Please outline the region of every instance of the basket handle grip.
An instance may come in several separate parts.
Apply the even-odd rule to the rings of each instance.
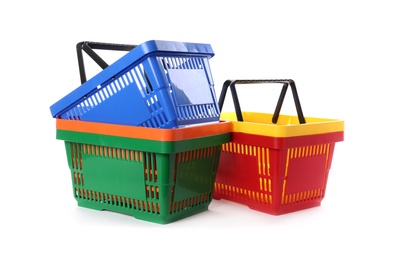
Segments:
[[[89,55],[91,59],[97,63],[102,69],[104,69],[109,66],[93,49],[107,50],[120,51],[129,51],[138,46],[136,45],[121,44],[109,43],[93,42],[87,41],[83,41],[76,44],[78,63],[80,75],[80,79],[82,84],[87,81],[86,77],[86,73],[83,59],[83,55],[82,50]]]
[[[228,87],[230,88],[234,104],[237,120],[241,122],[243,121],[243,118],[238,97],[235,86],[237,84],[251,84],[274,83],[279,83],[283,85],[272,119],[272,123],[276,124],[277,123],[280,111],[289,85],[291,88],[300,124],[305,124],[306,122],[303,114],[298,95],[295,82],[291,79],[267,79],[263,80],[226,80],[223,85],[219,99],[218,104],[221,113]]]

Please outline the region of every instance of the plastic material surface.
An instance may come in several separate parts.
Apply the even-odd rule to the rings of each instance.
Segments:
[[[215,183],[214,199],[226,199],[246,205],[252,209],[274,215],[278,215],[312,207],[319,206],[325,195],[328,176],[332,161],[335,143],[344,140],[344,122],[340,120],[328,119],[306,118],[307,124],[296,124],[297,117],[281,115],[277,124],[263,122],[265,118],[272,119],[272,114],[249,112],[243,112],[244,122],[233,121],[233,128],[230,143],[223,144],[219,167]],[[235,113],[221,113],[221,120],[237,120]]]
[[[151,140],[167,142],[172,141],[178,141],[196,138],[203,136],[208,136],[222,134],[230,132],[232,129],[232,122],[228,121],[222,121],[217,123],[213,123],[201,125],[192,125],[187,127],[172,129],[149,128],[134,126],[129,126],[113,124],[99,123],[79,121],[56,119],[56,130],[66,130],[79,132],[90,133],[130,138],[134,139]]]
[[[57,139],[65,141],[67,159],[70,170],[74,196],[80,206],[98,210],[107,210],[131,215],[138,219],[161,224],[166,224],[198,213],[207,210],[212,198],[215,178],[221,151],[221,145],[230,141],[229,122],[200,126],[211,135],[195,135],[189,139],[175,133],[171,135],[171,141],[161,141],[159,135],[160,131],[169,132],[185,131],[181,129],[156,129],[157,139],[142,139],[140,130],[134,137],[130,132],[128,136],[91,133],[91,126],[84,128],[85,122],[57,119]],[[97,126],[98,132],[102,130],[102,126]],[[205,128],[215,128],[212,132]],[[175,140],[178,135],[180,140]]]
[[[236,118],[236,113],[232,112],[223,112],[221,116],[221,120],[228,120],[232,122],[233,131],[238,132],[275,137],[288,137],[318,134],[332,132],[339,132],[344,130],[344,120],[323,118],[305,117],[307,124],[300,124],[297,116],[289,115],[280,115],[276,124],[271,122],[272,114],[267,113],[249,112],[242,112],[244,122],[238,122]]]
[[[159,128],[174,128],[192,124],[211,122],[219,122],[219,110],[216,99],[213,80],[208,61],[214,54],[209,44],[188,43],[152,40],[138,45],[118,60],[104,69],[99,73],[51,106],[50,109],[53,117],[61,119],[108,123]]]
[[[295,81],[288,79],[284,80],[228,80],[224,83],[219,100],[220,111],[222,109],[228,88],[230,88],[236,112],[221,113],[221,120],[228,120],[232,122],[232,129],[231,142],[223,145],[219,167],[215,184],[214,199],[225,199],[244,204],[255,210],[276,215],[287,213],[320,205],[325,195],[328,176],[331,165],[335,143],[344,140],[344,124],[343,120],[304,117],[296,87]],[[283,85],[274,114],[242,111],[235,86],[240,85],[262,84],[277,83]],[[279,115],[289,85],[291,88],[298,116]]]

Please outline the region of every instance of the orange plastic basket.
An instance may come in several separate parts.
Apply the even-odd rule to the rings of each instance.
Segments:
[[[221,94],[219,104],[221,111],[228,87],[230,87],[235,106],[236,112],[221,113],[221,120],[228,120],[232,122],[231,142],[222,145],[221,157],[216,178],[213,198],[229,200],[246,205],[251,209],[275,215],[279,215],[312,207],[319,206],[325,195],[329,171],[331,167],[335,143],[344,139],[344,122],[341,120],[305,117],[303,115],[295,85],[294,80],[236,80],[225,82]],[[283,83],[283,88],[274,114],[241,111],[236,91],[235,84],[250,84],[252,83]],[[279,115],[281,106],[289,84],[292,90],[298,115],[297,116]]]

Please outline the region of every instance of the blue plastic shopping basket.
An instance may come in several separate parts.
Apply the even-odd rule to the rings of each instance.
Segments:
[[[219,121],[220,114],[214,88],[214,84],[208,60],[215,55],[209,44],[151,40],[138,45],[126,45],[86,42],[79,42],[77,46],[82,85],[49,107],[54,118],[150,127],[161,128],[174,128],[186,125]],[[83,49],[104,69],[87,81],[84,72],[82,56],[79,51]],[[109,66],[92,50],[94,48],[111,50],[127,50],[126,54]]]

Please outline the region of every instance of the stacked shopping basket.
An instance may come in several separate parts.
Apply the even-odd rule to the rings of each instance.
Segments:
[[[52,115],[56,120],[57,139],[64,140],[73,187],[73,194],[79,206],[101,210],[107,210],[129,214],[139,219],[164,224],[207,210],[212,198],[216,173],[220,159],[221,145],[230,141],[231,123],[219,120],[220,113],[215,95],[214,86],[209,66],[209,60],[214,54],[209,44],[204,44],[162,41],[149,41],[138,45],[127,45],[86,42],[77,43],[77,50],[81,79],[80,86],[50,107]],[[86,79],[82,50],[86,53],[104,69],[87,81]],[[125,55],[109,66],[93,49],[115,50],[126,51]]]
[[[107,210],[129,214],[139,219],[164,224],[184,218],[206,210],[213,199],[229,200],[246,205],[252,209],[275,215],[279,215],[320,205],[325,194],[335,143],[343,140],[345,123],[341,120],[304,117],[294,80],[229,80],[224,83],[218,102],[208,61],[214,54],[209,44],[162,41],[149,41],[139,45],[127,45],[84,42],[76,44],[81,80],[80,86],[50,107],[52,115],[56,120],[57,139],[65,141],[68,165],[70,169],[74,196],[80,206],[100,210]],[[278,83],[283,85],[274,114],[242,111],[236,91],[236,84],[259,84]],[[288,87],[292,90],[298,116],[279,115]],[[104,69],[89,80],[86,79],[82,50]],[[125,55],[109,66],[93,49],[115,50],[126,51]],[[228,88],[232,94],[235,112],[221,112]]]

